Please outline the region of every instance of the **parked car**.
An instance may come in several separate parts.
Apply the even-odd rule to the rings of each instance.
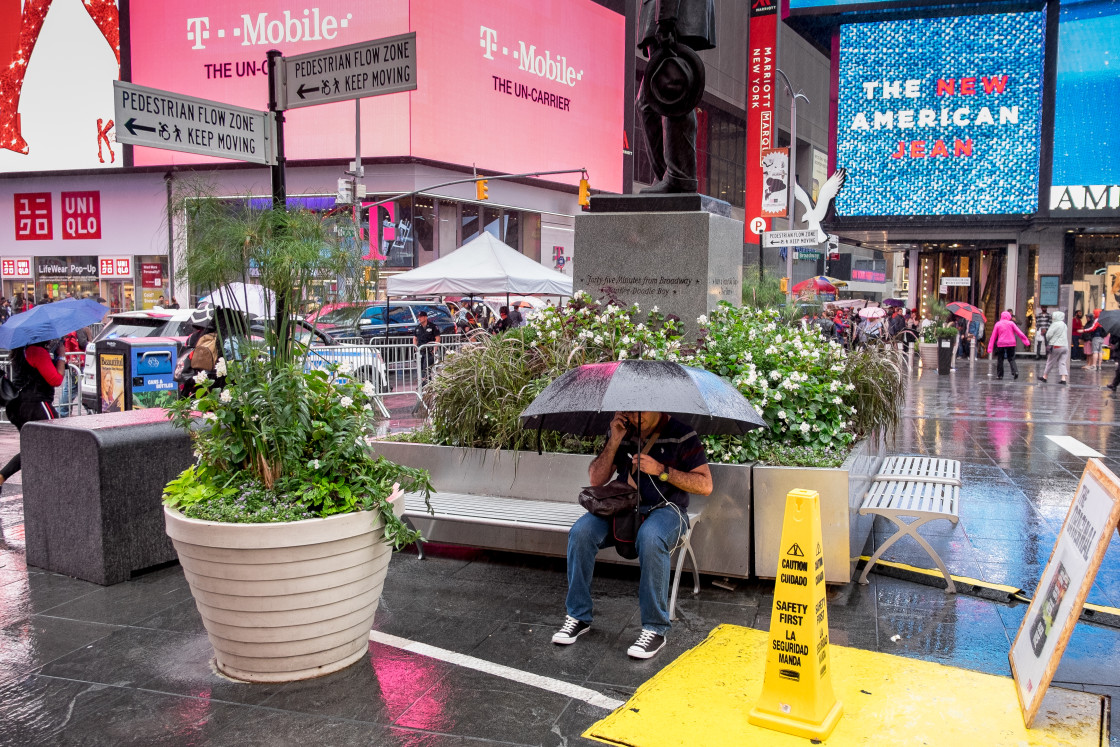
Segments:
[[[355,318],[353,309],[339,309],[324,316],[316,326],[336,337],[361,337],[368,340],[386,336],[393,337],[410,337],[418,323],[417,316],[422,311],[426,311],[431,322],[435,324],[442,334],[454,334],[454,320],[450,310],[445,303],[427,301],[390,301],[387,323],[385,302],[369,305]],[[332,324],[329,319],[338,319],[338,324]]]
[[[190,320],[193,309],[155,309],[153,310],[122,312],[111,315],[101,331],[86,347],[86,354],[81,383],[81,398],[84,407],[95,412],[99,409],[97,393],[95,345],[98,340],[128,337],[166,337],[175,338],[182,344],[192,331]]]
[[[306,367],[313,370],[324,369],[328,366],[349,364],[353,371],[357,380],[364,383],[368,381],[373,383],[378,392],[385,392],[389,390],[386,368],[377,348],[368,345],[339,343],[333,336],[304,321],[296,321],[295,338],[299,343],[310,346]],[[258,320],[251,323],[250,330],[254,340],[264,340],[264,321]]]

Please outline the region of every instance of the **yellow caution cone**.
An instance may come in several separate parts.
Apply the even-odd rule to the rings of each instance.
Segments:
[[[783,528],[762,695],[747,719],[752,724],[805,738],[823,740],[830,734],[842,715],[842,705],[836,698],[832,687],[828,643],[828,625],[819,495],[816,491],[798,489],[788,493]]]

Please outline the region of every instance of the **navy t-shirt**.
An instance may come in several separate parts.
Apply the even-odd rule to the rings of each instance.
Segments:
[[[648,452],[651,457],[667,467],[683,472],[689,472],[707,463],[706,455],[702,444],[692,428],[668,416],[663,415],[657,439]],[[662,482],[657,476],[640,473],[634,477],[639,486],[642,505],[658,505],[665,499],[683,508],[688,508],[690,494],[666,481]],[[632,469],[634,455],[640,453],[636,435],[623,439],[616,453],[614,464],[618,479],[626,480]],[[642,449],[647,444],[643,440]]]

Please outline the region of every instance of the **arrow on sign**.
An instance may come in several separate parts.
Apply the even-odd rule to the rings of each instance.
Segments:
[[[135,136],[137,130],[146,131],[154,133],[156,132],[156,128],[137,124],[135,118],[133,117],[125,122],[125,127],[129,132],[131,134]]]
[[[320,87],[308,87],[304,84],[301,84],[297,90],[298,96],[302,99],[306,98],[305,94],[313,92],[318,92],[320,89]]]

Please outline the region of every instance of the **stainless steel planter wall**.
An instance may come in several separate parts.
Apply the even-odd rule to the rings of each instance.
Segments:
[[[867,439],[859,443],[841,467],[833,469],[754,465],[753,471],[753,497],[755,504],[755,574],[762,578],[774,578],[777,570],[784,513],[787,492],[798,488],[818,491],[821,498],[821,513],[826,579],[829,583],[850,583],[857,562],[871,532],[873,517],[859,515],[858,510],[874,476],[882,463],[884,448],[883,439]]]
[[[588,483],[587,472],[592,456],[556,453],[511,452],[377,441],[374,451],[398,463],[429,470],[435,489],[462,493],[576,503],[579,490]],[[704,517],[695,529],[692,542],[702,573],[743,578],[748,577],[751,548],[750,502],[751,498],[751,466],[712,464],[715,489],[709,497],[692,496],[692,506],[704,505]],[[430,541],[564,557],[566,553],[566,533],[491,527],[439,520],[417,525]],[[610,562],[633,562],[622,560],[612,548],[600,553],[599,559]]]

